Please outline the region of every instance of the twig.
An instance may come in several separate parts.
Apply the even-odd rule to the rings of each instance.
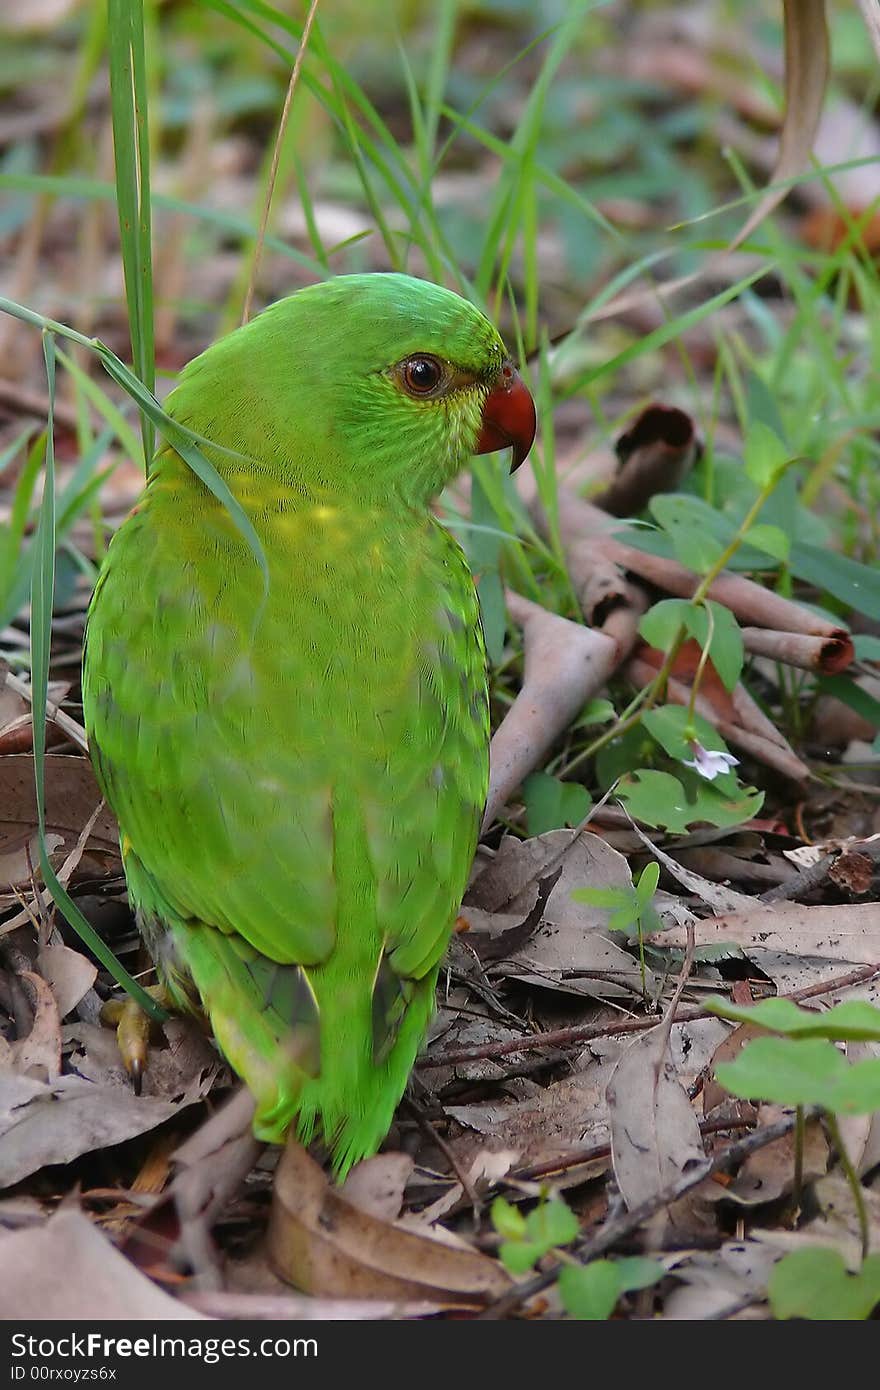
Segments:
[[[428,1142],[436,1144],[445,1158],[473,1209],[475,1224],[479,1222],[481,1210],[481,1201],[467,1175],[464,1171],[451,1147],[430,1122],[417,1102],[407,1096],[404,1100],[404,1105],[410,1112],[419,1129]]]
[[[583,1149],[574,1150],[553,1159],[521,1169],[514,1170],[506,1176],[519,1182],[536,1181],[546,1177],[610,1157],[611,1151],[610,1141]],[[728,1132],[732,1130],[754,1128],[754,1118],[703,1118],[698,1121],[701,1134],[706,1135]]]
[[[55,703],[47,698],[46,705],[47,717],[66,733],[71,740],[84,751],[88,753],[88,743],[85,729]],[[8,670],[5,676],[5,684],[15,691],[31,704],[33,693],[30,685]]]
[[[516,1039],[487,1044],[479,1048],[458,1050],[438,1058],[424,1058],[419,1063],[419,1069],[434,1069],[478,1060],[491,1059],[523,1051],[539,1049],[545,1047],[587,1042],[595,1039],[649,1030],[657,1026],[656,1018],[640,1018],[599,1025],[579,1025],[547,1031]],[[795,1002],[864,983],[880,973],[880,962],[858,967],[844,976],[818,983],[781,996]],[[671,1020],[672,1024],[682,1024],[710,1017],[700,1008],[686,1008],[677,1013]]]
[[[799,873],[795,879],[787,881],[772,888],[760,895],[759,902],[770,903],[778,901],[798,899],[822,885],[827,878],[832,867],[839,858],[850,853],[863,854],[870,858],[880,858],[880,840],[872,839],[845,845],[824,856],[813,865]]]

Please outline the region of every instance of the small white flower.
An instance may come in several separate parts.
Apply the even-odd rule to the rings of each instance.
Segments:
[[[693,760],[682,760],[684,766],[692,767],[704,778],[711,781],[717,777],[726,773],[734,767],[739,765],[739,760],[731,754],[717,750],[708,750],[695,740],[690,745],[694,755]]]

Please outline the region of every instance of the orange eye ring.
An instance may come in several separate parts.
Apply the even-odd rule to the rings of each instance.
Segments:
[[[434,394],[443,381],[444,373],[442,364],[436,357],[426,354],[415,354],[402,364],[401,373],[404,386],[411,395],[418,397],[428,397]]]

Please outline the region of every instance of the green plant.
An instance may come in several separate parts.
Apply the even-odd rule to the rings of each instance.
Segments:
[[[551,1254],[565,1264],[557,1279],[562,1304],[571,1317],[584,1320],[606,1320],[611,1316],[620,1298],[626,1293],[650,1287],[665,1275],[665,1268],[656,1261],[642,1258],[602,1259],[582,1265],[561,1249],[575,1239],[579,1230],[578,1219],[562,1199],[543,1196],[527,1216],[501,1196],[494,1199],[491,1211],[492,1222],[498,1234],[503,1238],[499,1253],[502,1262],[513,1275],[522,1275],[533,1271],[541,1260]]]
[[[795,1198],[798,1204],[805,1114],[808,1107],[819,1111],[830,1134],[855,1201],[862,1243],[862,1266],[853,1276],[848,1276],[838,1252],[819,1248],[787,1256],[776,1268],[769,1292],[776,1316],[867,1316],[880,1297],[880,1263],[877,1256],[869,1257],[869,1223],[862,1186],[841,1134],[838,1115],[868,1113],[880,1109],[880,1057],[850,1063],[834,1045],[841,1041],[880,1041],[880,1009],[861,1001],[845,1003],[820,1013],[804,1009],[786,999],[768,999],[752,1007],[739,1007],[718,996],[704,1003],[706,1011],[728,1020],[767,1030],[772,1035],[747,1041],[734,1061],[716,1065],[717,1080],[731,1093],[747,1099],[770,1101],[796,1107],[798,1115]],[[828,1308],[864,1307],[862,1314],[821,1311],[825,1294],[831,1299]],[[806,1273],[814,1283],[801,1283]]]

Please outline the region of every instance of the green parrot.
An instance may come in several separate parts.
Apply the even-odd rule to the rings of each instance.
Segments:
[[[473,454],[512,446],[515,467],[529,452],[535,433],[535,407],[491,322],[455,293],[403,274],[341,275],[282,299],[188,364],[167,403],[168,413],[191,432],[245,510],[263,545],[270,585],[230,514],[168,444],[157,450],[143,495],[109,546],[89,612],[83,666],[83,710],[97,779],[119,822],[128,893],[159,974],[176,1007],[204,1010],[221,1051],[254,1094],[256,1136],[280,1143],[292,1122],[304,1143],[321,1132],[340,1176],[384,1139],[432,1015],[436,980],[471,867],[488,780],[489,719],[486,663],[475,588],[463,552],[428,506]]]

